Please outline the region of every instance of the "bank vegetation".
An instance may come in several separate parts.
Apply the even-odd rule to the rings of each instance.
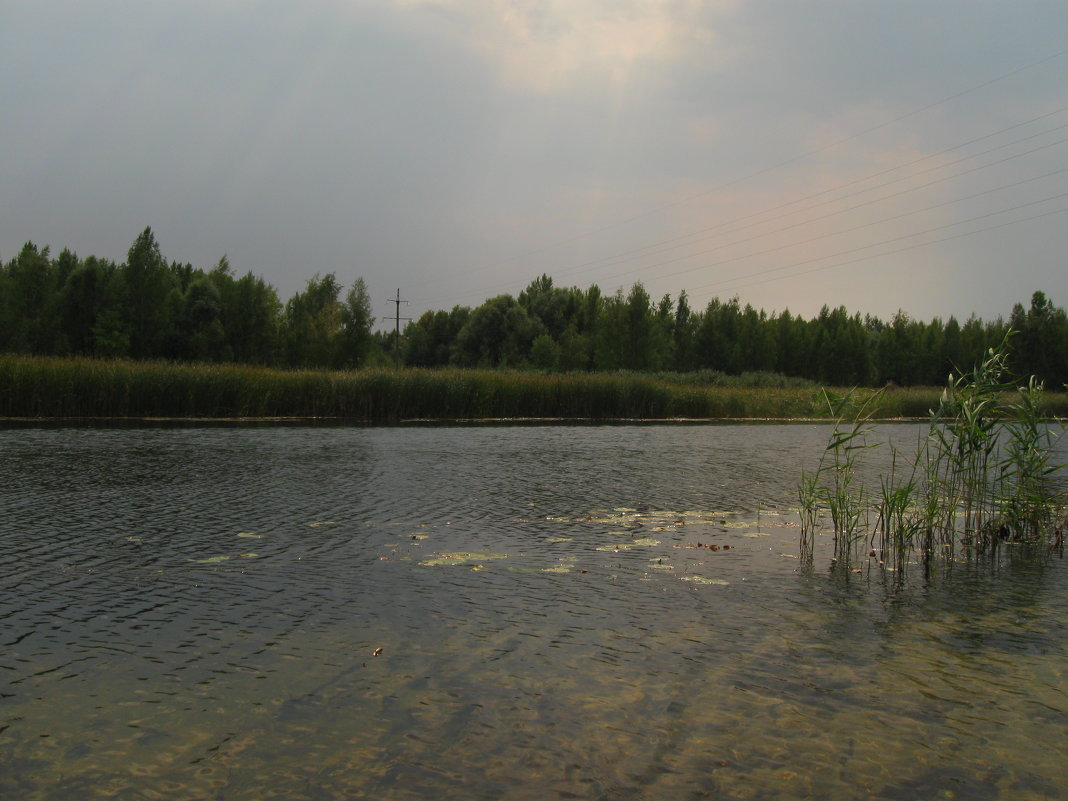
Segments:
[[[0,354],[0,418],[331,418],[378,424],[418,420],[550,419],[584,421],[696,419],[818,419],[831,417],[819,386],[770,374],[731,376],[710,372],[690,374],[588,373],[547,373],[480,369],[366,368],[358,370],[288,370],[244,365],[29,356]],[[939,388],[895,388],[873,394],[873,416],[884,419],[923,417],[939,402]],[[1045,393],[1042,413],[1048,416],[1068,415],[1068,396],[1062,393]]]

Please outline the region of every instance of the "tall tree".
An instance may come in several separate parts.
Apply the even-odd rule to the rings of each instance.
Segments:
[[[181,298],[177,280],[167,266],[151,228],[147,226],[130,247],[126,263],[122,269],[126,296],[124,306],[130,344],[130,355],[136,358],[158,358],[164,354],[164,345],[168,342]]]
[[[333,272],[322,276],[316,274],[309,280],[303,292],[296,293],[287,303],[285,309],[285,338],[288,364],[295,367],[303,366],[326,367],[335,365],[339,332],[341,328],[341,305],[338,299],[341,289]]]
[[[371,335],[374,323],[371,300],[363,278],[358,277],[348,292],[340,310],[341,329],[339,339],[339,352],[338,367],[359,367],[364,364],[371,347],[372,339]]]

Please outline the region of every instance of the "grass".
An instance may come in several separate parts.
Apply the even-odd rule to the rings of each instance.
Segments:
[[[281,370],[246,366],[0,355],[0,418],[271,418],[276,417],[333,418],[372,423],[393,423],[408,420],[519,419],[616,420],[651,419],[829,419],[833,416],[819,387],[787,379],[779,384],[761,373],[756,386],[743,385],[741,378],[689,380],[671,373],[662,375],[583,373],[553,374],[481,370],[368,369],[356,371]],[[879,418],[911,418],[924,415],[939,402],[939,389],[857,390],[853,396]],[[1038,413],[1068,412],[1068,396],[1042,398]]]
[[[878,446],[869,442],[874,411],[883,408],[875,394],[858,401],[852,394],[839,397],[825,391],[828,410],[837,419],[824,454],[815,472],[802,473],[798,487],[802,527],[800,550],[803,559],[811,560],[817,531],[824,515],[829,517],[834,540],[834,564],[847,569],[858,561],[867,539],[868,557],[903,576],[908,565],[918,561],[928,570],[940,560],[950,563],[960,555],[968,558],[995,552],[1003,542],[1043,545],[1062,543],[1068,497],[1051,479],[1062,466],[1050,464],[1056,429],[1046,422],[1061,400],[1051,403],[1040,383],[1032,379],[1018,386],[1005,377],[1010,336],[970,373],[952,376],[929,413],[928,434],[920,439],[911,459],[892,447],[890,472],[880,477],[879,494],[870,499],[863,484],[856,481],[858,461],[863,451]]]

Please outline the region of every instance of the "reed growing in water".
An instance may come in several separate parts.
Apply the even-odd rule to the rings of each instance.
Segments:
[[[870,563],[903,573],[916,560],[929,570],[935,562],[992,553],[1004,542],[1060,546],[1068,519],[1065,512],[1068,491],[1055,487],[1052,475],[1064,465],[1050,464],[1055,435],[1043,402],[1043,386],[1032,378],[1021,387],[1006,379],[1009,336],[970,373],[951,377],[930,414],[927,435],[921,438],[910,460],[892,445],[890,473],[880,477],[879,493],[870,499],[856,473],[862,451],[879,446],[870,442],[872,411],[879,404],[870,396],[859,402],[850,394],[840,397],[824,392],[828,408],[837,421],[817,470],[802,474],[797,491],[801,507],[801,556],[811,558],[822,515],[828,514],[834,539],[834,563],[840,568],[852,568],[867,549]]]

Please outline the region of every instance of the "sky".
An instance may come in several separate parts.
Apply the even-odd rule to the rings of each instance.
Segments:
[[[398,289],[405,317],[518,292],[544,272],[559,286],[599,286],[607,295],[641,281],[654,298],[686,291],[692,308],[735,296],[757,308],[814,316],[824,304],[887,319],[900,309],[917,319],[1006,316],[1036,290],[1068,307],[1068,4],[1062,0],[707,0],[97,0],[0,0],[0,259],[11,260],[26,241],[122,262],[136,235],[151,225],[166,258],[210,270],[225,254],[237,275],[252,271],[275,286],[284,302],[317,274],[334,273],[344,286],[362,276],[381,318],[392,314]]]

